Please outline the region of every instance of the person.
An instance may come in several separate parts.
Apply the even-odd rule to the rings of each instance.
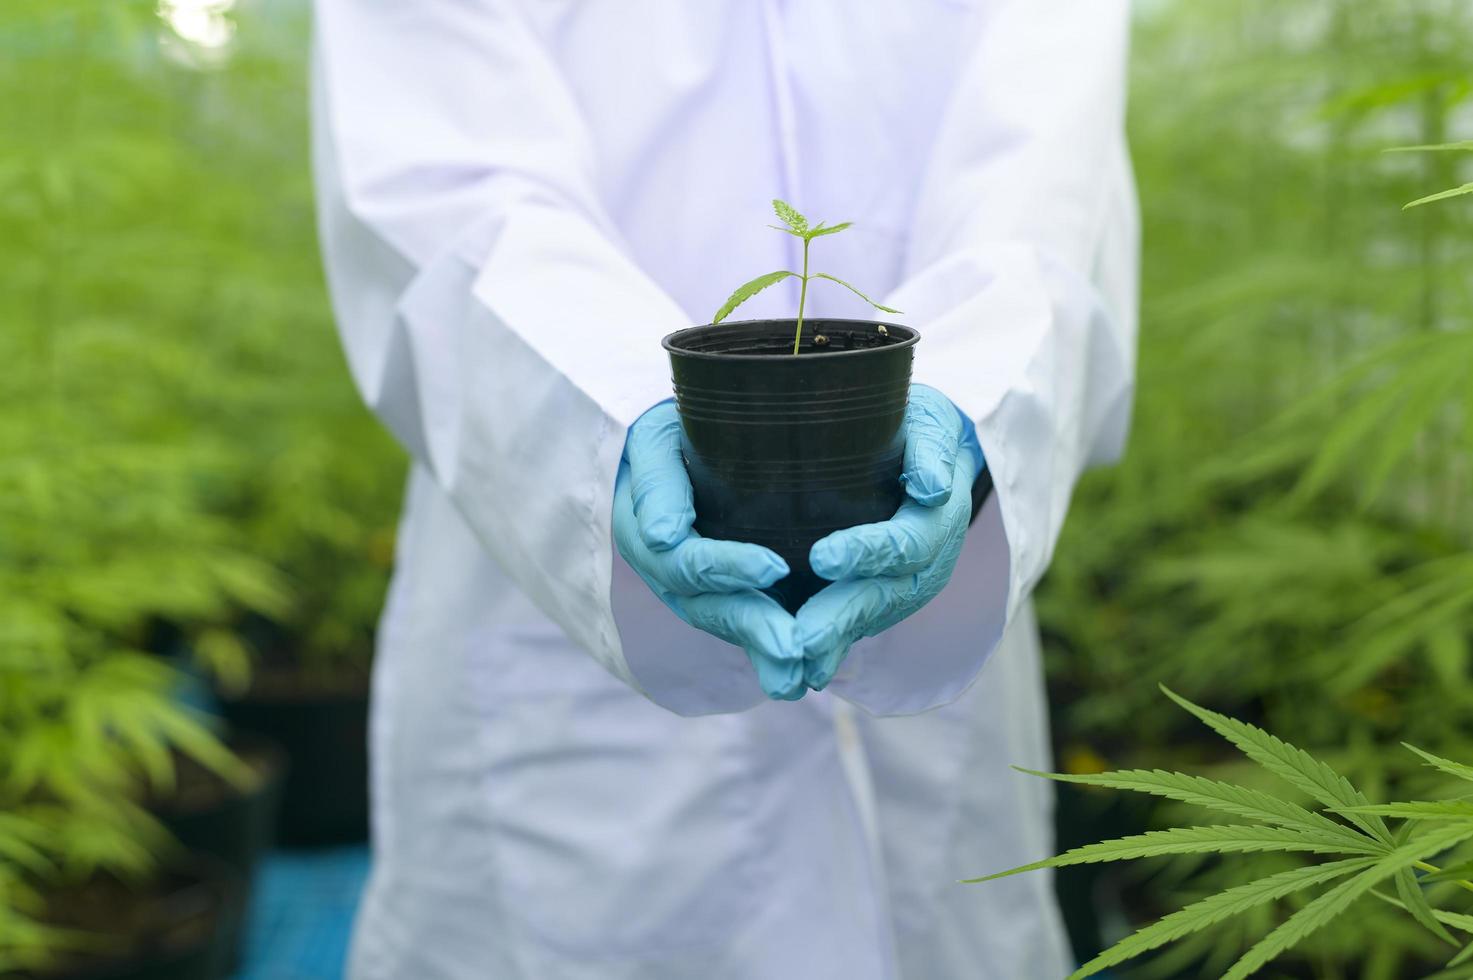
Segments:
[[[1125,0],[702,0],[317,1],[313,80],[314,159],[327,278],[351,371],[366,400],[413,456],[393,581],[381,623],[371,726],[374,865],[352,941],[349,975],[363,980],[453,978],[1027,978],[1065,975],[1070,957],[1047,875],[962,886],[956,880],[1041,858],[1052,849],[1049,786],[1008,767],[1049,768],[1048,725],[1031,591],[1048,565],[1077,475],[1123,450],[1133,387],[1137,229],[1123,121],[1128,12]],[[915,356],[905,516],[815,545],[813,564],[835,582],[792,617],[759,591],[783,570],[763,548],[694,536],[662,335],[707,321],[736,282],[791,264],[797,240],[765,229],[772,197],[853,229],[822,241],[823,268],[877,291],[923,334]],[[839,289],[810,293],[810,315],[868,315]],[[744,315],[792,315],[797,295],[780,285],[757,296]],[[982,472],[996,488],[973,516],[970,490]]]

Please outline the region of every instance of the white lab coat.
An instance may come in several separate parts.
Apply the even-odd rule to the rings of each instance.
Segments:
[[[452,978],[1051,978],[1067,971],[1067,953],[1046,875],[961,887],[955,880],[1044,856],[1051,847],[1048,785],[1007,768],[1048,766],[1046,711],[1029,593],[1048,563],[1077,474],[1121,451],[1132,392],[1137,246],[1132,184],[1121,130],[1128,10],[1121,0],[317,0],[314,151],[328,279],[351,370],[367,401],[415,457],[376,668],[372,731],[375,864],[354,939],[350,974],[364,980]],[[765,702],[742,652],[685,626],[651,595],[610,545],[611,492],[627,426],[671,390],[662,334],[705,321],[737,282],[797,262],[796,240],[767,229],[771,197],[855,229],[814,244],[814,265],[882,295],[922,332],[914,378],[945,393],[973,418],[997,489],[973,527],[950,586],[920,614],[855,648],[828,691],[792,704]],[[843,289],[812,291],[815,315],[867,315]],[[796,292],[778,286],[744,309],[744,315],[791,315]]]

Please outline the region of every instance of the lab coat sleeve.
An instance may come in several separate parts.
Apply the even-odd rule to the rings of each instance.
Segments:
[[[1077,477],[1087,466],[1114,460],[1123,449],[1133,395],[1138,237],[1135,197],[1123,132],[1129,5],[1123,0],[1002,0],[982,7],[978,43],[949,106],[918,195],[903,282],[886,301],[922,331],[913,378],[946,393],[975,424],[996,491],[971,528],[963,562],[935,605],[975,617],[975,631],[934,643],[910,643],[862,652],[831,689],[877,713],[913,712],[954,699],[971,683],[1049,564]]]
[[[314,60],[314,156],[322,242],[335,312],[353,376],[367,402],[455,503],[490,555],[537,606],[613,674],[638,688],[621,650],[610,602],[612,488],[627,428],[646,408],[670,394],[669,368],[658,338],[689,323],[685,314],[630,258],[602,205],[587,132],[575,102],[535,32],[508,2],[318,0]]]

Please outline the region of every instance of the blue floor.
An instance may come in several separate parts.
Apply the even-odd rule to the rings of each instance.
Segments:
[[[245,964],[234,980],[337,980],[341,977],[353,918],[369,868],[369,852],[363,845],[323,850],[276,852],[269,857],[258,874],[247,930]]]

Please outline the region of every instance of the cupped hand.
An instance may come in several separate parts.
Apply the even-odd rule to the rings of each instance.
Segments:
[[[962,547],[971,515],[971,487],[983,464],[981,451],[958,409],[941,393],[924,385],[913,385],[904,424],[906,444],[903,477],[908,498],[891,520],[839,530],[813,544],[809,562],[816,575],[833,582],[809,599],[796,615],[798,634],[803,649],[805,684],[820,691],[830,682],[855,641],[887,629],[924,607],[948,583]]]
[[[681,454],[680,424],[675,404],[666,401],[649,410],[631,426],[615,485],[613,536],[620,554],[667,607],[688,624],[744,649],[764,692],[772,699],[795,700],[806,694],[803,653],[794,617],[761,591],[789,574],[787,563],[770,549],[754,544],[702,538],[694,529],[693,493]]]

